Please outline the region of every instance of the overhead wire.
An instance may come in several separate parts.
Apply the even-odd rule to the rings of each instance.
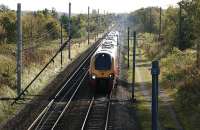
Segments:
[[[36,43],[38,44],[35,44],[32,46],[27,47],[22,50],[27,50],[31,48],[35,48],[39,46],[40,45],[41,45],[42,40],[46,39],[48,34],[55,32],[57,31],[52,29],[49,31],[47,32],[49,33],[45,33],[41,34],[44,36],[37,38],[39,39],[34,39],[36,40],[30,42],[34,43]],[[29,39],[28,43],[30,41]],[[39,43],[37,42],[41,42]]]

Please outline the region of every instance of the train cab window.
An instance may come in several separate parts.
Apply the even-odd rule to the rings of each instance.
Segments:
[[[112,60],[110,55],[103,53],[99,53],[101,54],[97,54],[95,60],[95,69],[98,70],[110,70],[111,68],[111,66]]]

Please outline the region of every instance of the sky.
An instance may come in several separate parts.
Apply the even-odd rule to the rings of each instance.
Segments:
[[[41,10],[45,8],[50,9],[53,7],[57,10],[55,11],[64,12],[68,12],[68,3],[71,2],[72,6],[72,13],[87,13],[87,8],[89,5],[91,9],[99,9],[101,14],[102,12],[103,14],[104,10],[111,13],[127,13],[138,9],[142,7],[154,6],[158,6],[163,8],[167,8],[169,6],[177,6],[177,2],[181,1],[179,0],[0,0],[0,4],[2,4],[6,5],[11,9],[12,9],[16,10],[17,4],[17,3],[21,3],[22,9],[22,10],[26,11],[35,10]]]

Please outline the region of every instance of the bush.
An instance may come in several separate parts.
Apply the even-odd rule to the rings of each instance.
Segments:
[[[178,111],[179,118],[181,118],[181,122],[184,126],[185,129],[191,130],[197,130],[200,128],[199,124],[200,112],[200,99],[199,101],[200,93],[200,70],[196,67],[195,62],[195,57],[196,53],[193,52],[195,51],[187,50],[183,52],[181,51],[176,48],[174,48],[171,53],[168,54],[167,57],[162,59],[161,62],[161,75],[163,80],[168,82],[173,85],[176,89],[177,91],[174,96],[175,96],[175,106],[177,113]],[[167,83],[164,84],[167,85]]]
[[[16,68],[15,62],[13,62],[13,59],[8,57],[6,57],[2,55],[0,55],[0,67],[1,65],[0,70],[0,82],[1,86],[3,85],[7,85],[12,88],[15,88],[15,75],[12,74],[15,74]]]
[[[194,110],[200,110],[200,103],[199,99],[200,95],[200,85],[199,87],[200,81],[200,71],[195,67],[193,66],[189,68],[185,71],[185,78],[181,80],[185,80],[184,85],[180,86],[177,93],[176,98],[177,103],[180,109],[184,109],[189,110],[193,109]]]
[[[185,74],[188,68],[192,66],[195,62],[195,52],[194,54],[191,50],[185,51],[183,52],[176,48],[173,48],[171,52],[164,58],[161,61],[161,67],[162,75],[163,79],[169,81],[169,82],[173,82],[180,81],[186,78],[188,76]]]

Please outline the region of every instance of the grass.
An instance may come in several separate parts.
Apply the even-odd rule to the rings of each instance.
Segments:
[[[148,100],[150,99],[146,99],[140,89],[140,85],[144,82],[149,82],[150,80],[150,75],[147,71],[146,72],[144,67],[140,67],[139,69],[138,67],[136,68],[141,70],[136,70],[141,72],[138,72],[144,74],[141,76],[145,76],[145,77],[141,79],[137,76],[137,72],[136,75],[136,85],[137,83],[135,90],[135,97],[137,101],[135,105],[132,107],[136,107],[136,113],[139,125],[138,125],[140,130],[149,130],[151,127],[151,118],[150,107],[151,102]],[[130,45],[130,53],[129,51],[130,65],[129,63],[130,67],[128,68],[126,67],[119,71],[123,71],[123,76],[130,84],[132,81],[132,63],[133,57],[132,59],[133,53],[131,48],[134,46],[131,43]],[[127,41],[125,41],[124,44],[125,51],[123,52],[122,53],[124,59],[123,60],[124,63],[127,67],[128,59],[128,54],[126,50],[127,50]],[[137,57],[137,60],[140,60],[140,57]],[[138,50],[137,53],[138,55]]]
[[[136,108],[137,112],[137,117],[139,121],[140,130],[150,130],[151,128],[151,118],[150,105],[150,101],[147,101],[144,97],[140,91],[136,91],[135,95],[137,100]]]
[[[151,73],[150,75],[151,62],[147,56],[145,54],[145,50],[142,49],[140,50],[137,48],[136,67],[136,87],[135,94],[137,101],[136,105],[137,115],[139,121],[139,125],[141,130],[149,130],[151,127]],[[162,130],[167,129],[171,129],[176,130],[176,124],[173,119],[171,115],[170,116],[169,111],[164,101],[160,99],[159,100],[159,113],[160,129]],[[174,98],[174,94],[175,94],[177,90],[175,89],[172,90],[171,88],[164,88],[166,86],[162,86],[163,84],[160,86],[165,89],[165,92],[169,97]],[[128,71],[128,81],[131,82],[132,78],[132,68],[130,67]],[[143,85],[145,86],[148,92],[148,96],[144,96],[144,93],[141,88]],[[127,63],[128,56],[125,53],[124,60],[125,58],[125,63]],[[130,64],[132,64],[132,52],[130,52]],[[139,78],[138,74],[137,73],[140,73],[142,78]],[[162,77],[160,77],[160,82],[162,79]],[[139,54],[140,53],[143,55],[139,56]]]
[[[138,117],[141,123],[141,129],[144,130],[149,130],[149,128],[151,128],[151,90],[151,76],[149,68],[150,70],[151,65],[147,58],[144,57],[144,54],[141,58],[144,60],[140,63],[137,64],[141,65],[139,64],[145,64],[145,65],[145,66],[140,67],[142,66],[136,68],[139,74],[140,72],[142,79],[138,78],[139,76],[140,75],[136,75],[137,88],[136,95],[137,100],[139,100],[137,106],[138,113]],[[160,96],[159,103],[159,114],[160,128],[161,130],[164,129],[174,128],[174,130],[176,130],[176,125],[167,108],[167,107],[161,98]],[[144,95],[141,88],[140,90],[141,85],[145,85],[146,89],[147,93],[148,91],[148,96],[144,96]],[[165,93],[168,93],[166,90]],[[148,65],[146,66],[146,63]],[[162,87],[161,85],[160,87]]]
[[[56,52],[60,45],[58,40],[53,41],[47,43],[49,44],[44,43],[38,48],[28,51],[29,52],[24,51],[23,56],[23,61],[22,82],[22,88],[26,87],[29,82],[34,78],[43,67],[50,59],[55,52]],[[0,47],[0,93],[1,97],[7,97],[12,98],[16,97],[16,76],[15,72],[16,70],[15,49],[15,45],[11,44],[1,44]],[[42,89],[44,89],[47,84],[56,77],[56,75],[60,72],[77,57],[90,46],[92,46],[87,44],[87,41],[82,41],[79,47],[79,44],[72,44],[71,47],[71,60],[68,59],[68,50],[66,47],[63,51],[63,65],[61,69],[60,58],[60,54],[53,60],[55,61],[51,63],[39,77],[28,90],[31,95],[35,95],[39,93]],[[22,104],[12,106],[10,105],[12,101],[8,100],[0,100],[0,123],[1,123],[5,121],[17,112],[24,105]],[[91,39],[91,43],[94,43],[94,39],[95,38]]]
[[[146,57],[150,60],[155,59],[160,59],[161,72],[160,77],[160,85],[167,95],[172,99],[171,104],[172,108],[174,109],[177,116],[177,118],[180,122],[180,123],[185,130],[199,130],[200,128],[199,120],[200,116],[200,105],[199,99],[200,95],[199,82],[200,73],[199,69],[195,66],[196,52],[195,50],[189,49],[185,51],[182,52],[175,48],[168,50],[170,49],[166,46],[162,47],[164,48],[159,48],[159,46],[152,45],[149,45],[145,46],[141,46],[143,50],[146,55],[144,56]],[[166,107],[164,104],[159,107],[160,111],[160,120],[162,120],[164,127],[176,129],[176,125],[173,121],[169,116],[169,112],[164,108]],[[148,39],[144,42],[148,44]],[[161,50],[159,51],[153,51],[155,50]],[[143,36],[145,35],[147,34],[143,34]]]

